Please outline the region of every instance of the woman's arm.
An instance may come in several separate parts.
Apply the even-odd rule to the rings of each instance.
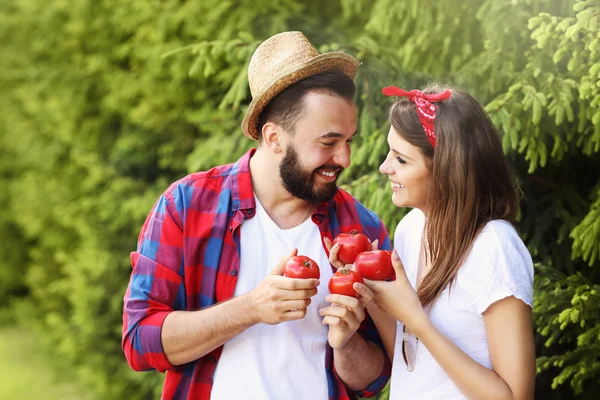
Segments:
[[[471,358],[443,334],[432,324],[424,310],[416,293],[408,281],[401,261],[395,250],[391,258],[396,274],[396,280],[392,282],[364,280],[366,285],[372,292],[374,303],[383,311],[405,324],[421,341],[420,345],[424,345],[455,384],[470,399],[507,399],[512,400],[533,399],[535,372],[535,360],[531,311],[528,305],[512,296],[493,303],[482,313],[487,334],[488,345],[493,369],[488,369]],[[385,332],[390,329],[382,328],[379,332]]]
[[[428,319],[423,319],[421,325],[413,327],[413,331],[458,388],[469,399],[512,399],[516,400],[533,399],[535,375],[535,356],[531,310],[525,303],[511,296],[496,302],[489,307],[483,314],[492,366],[490,370],[472,359],[457,346],[434,327]]]
[[[378,331],[385,349],[391,362],[393,363],[395,344],[397,325],[396,319],[386,312],[381,309],[372,301],[367,307],[367,310],[373,321]],[[370,290],[363,285],[356,283],[354,287],[360,295],[362,290]]]

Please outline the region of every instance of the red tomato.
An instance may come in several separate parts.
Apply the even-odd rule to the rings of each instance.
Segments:
[[[299,278],[306,279],[311,278],[320,279],[320,270],[318,264],[313,260],[306,256],[294,256],[289,258],[284,267],[284,276],[291,278]]]
[[[358,293],[352,287],[354,282],[364,283],[362,276],[358,273],[354,271],[346,269],[339,269],[332,277],[329,282],[328,286],[330,293],[337,294],[354,297],[359,297]]]
[[[395,279],[395,272],[391,260],[391,256],[392,252],[388,250],[376,250],[374,251],[368,251],[360,253],[356,258],[354,264],[357,271],[362,277],[373,280],[384,280]]]
[[[366,235],[359,233],[355,230],[348,233],[342,233],[336,236],[333,242],[334,245],[339,243],[340,247],[338,253],[339,260],[346,264],[350,264],[354,263],[356,256],[362,252],[371,250],[371,244],[369,239]]]

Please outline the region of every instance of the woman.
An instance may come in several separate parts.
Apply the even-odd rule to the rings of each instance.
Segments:
[[[393,362],[390,399],[532,399],[534,394],[535,355],[531,314],[533,267],[530,255],[511,224],[518,212],[517,192],[510,178],[499,137],[484,109],[469,95],[460,91],[431,87],[424,90],[407,92],[395,87],[383,89],[383,94],[399,97],[388,112],[391,126],[388,136],[389,152],[379,171],[388,176],[393,193],[392,201],[396,206],[414,208],[399,223],[395,233],[392,259],[397,277],[393,282],[364,280],[367,287],[356,283],[355,288],[364,299],[373,299],[368,309],[380,332],[388,353]],[[340,268],[336,248],[332,247],[330,255],[331,262]]]

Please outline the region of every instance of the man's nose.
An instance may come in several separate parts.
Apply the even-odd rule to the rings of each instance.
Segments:
[[[334,156],[333,158],[333,162],[343,168],[345,168],[349,167],[351,162],[350,157],[351,153],[350,146],[348,145],[344,145],[344,146],[340,148]]]

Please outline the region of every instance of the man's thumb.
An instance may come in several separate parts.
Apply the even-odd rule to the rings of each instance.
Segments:
[[[297,255],[299,249],[295,248],[294,248],[288,256],[284,256],[276,266],[271,270],[270,274],[273,275],[277,275],[282,276],[284,272],[284,269],[285,265],[289,258],[290,258]]]

